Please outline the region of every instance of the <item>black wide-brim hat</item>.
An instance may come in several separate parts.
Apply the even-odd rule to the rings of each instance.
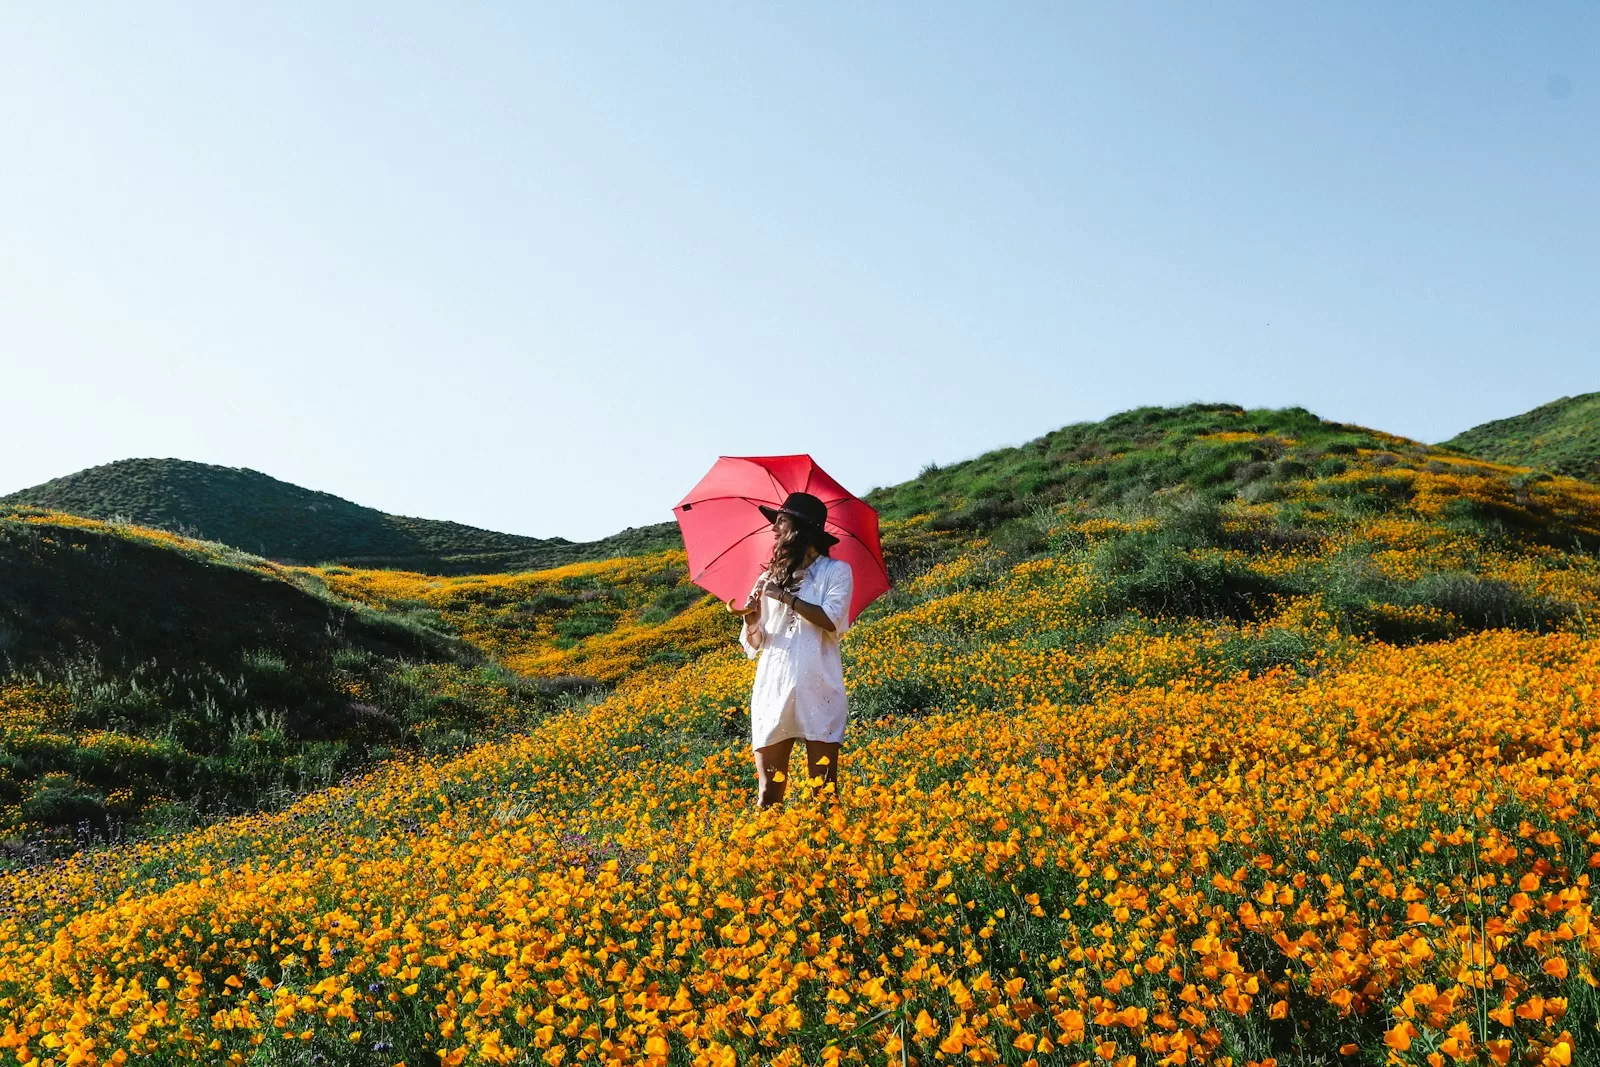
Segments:
[[[823,501],[813,495],[802,492],[789,493],[781,507],[775,508],[758,504],[759,509],[769,521],[775,521],[779,514],[785,514],[805,525],[819,548],[827,548],[839,543],[839,538],[827,532],[824,527],[827,515],[827,508]]]

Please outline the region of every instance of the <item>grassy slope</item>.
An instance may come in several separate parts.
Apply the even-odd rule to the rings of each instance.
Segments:
[[[144,816],[179,817],[175,804],[193,810],[249,810],[273,794],[305,792],[384,755],[462,727],[453,709],[438,707],[421,678],[431,669],[478,662],[479,653],[453,638],[325,596],[290,571],[218,545],[192,542],[158,531],[113,526],[53,513],[0,509],[0,706],[0,833],[54,831],[80,824],[97,833]]]
[[[1194,404],[1179,408],[1139,408],[1097,422],[1070,425],[1018,447],[1001,449],[943,468],[931,467],[909,482],[869,494],[869,500],[887,520],[931,512],[947,528],[987,529],[1037,508],[1065,502],[1093,506],[1136,505],[1154,493],[1193,489],[1215,496],[1249,492],[1249,486],[1313,473],[1326,460],[1330,471],[1359,448],[1415,447],[1415,443],[1361,428],[1328,422],[1301,408],[1249,411],[1229,404]]]
[[[106,826],[164,802],[247,807],[268,790],[304,788],[392,750],[466,743],[499,730],[505,718],[481,706],[495,697],[470,683],[445,701],[421,691],[447,684],[437,675],[408,682],[403,660],[460,659],[459,648],[475,649],[515,675],[540,679],[531,701],[610,687],[647,668],[680,666],[726,643],[729,626],[714,602],[687,583],[680,552],[659,552],[514,574],[441,577],[412,572],[334,567],[288,570],[224,548],[147,532],[16,512],[7,527],[9,557],[0,560],[0,585],[12,590],[0,631],[15,686],[31,673],[51,683],[12,710],[33,731],[49,720],[45,742],[15,731],[9,748],[18,761],[0,791],[11,828],[35,830],[89,814]],[[1386,470],[1401,464],[1450,470],[1427,447],[1354,427],[1326,423],[1302,410],[1248,412],[1228,405],[1193,405],[1179,409],[1142,409],[1057,431],[1018,449],[1003,449],[871,494],[883,512],[890,569],[902,579],[934,569],[980,542],[1005,562],[1060,548],[1045,533],[1061,516],[1170,514],[1159,531],[1138,531],[1098,546],[1092,568],[1109,617],[1125,611],[1248,620],[1278,597],[1317,593],[1344,629],[1400,640],[1443,637],[1508,620],[1543,627],[1563,617],[1559,603],[1498,580],[1456,570],[1421,583],[1396,582],[1369,565],[1367,553],[1348,547],[1320,569],[1267,577],[1225,555],[1313,544],[1319,512],[1295,487],[1316,483],[1337,494],[1337,508],[1356,515],[1407,505],[1411,491]],[[1595,532],[1542,505],[1521,488],[1506,500],[1453,498],[1438,520],[1481,539],[1590,540]],[[97,752],[80,753],[61,739],[87,728],[112,745],[130,739],[167,746],[138,782],[124,782]],[[1277,508],[1273,525],[1244,534],[1224,529],[1216,506],[1227,500]],[[909,680],[900,689],[862,698],[884,706],[927,697],[926,680]],[[331,637],[329,619],[347,620],[356,603],[380,612]],[[871,610],[891,614],[908,602],[901,587]],[[77,799],[54,807],[29,798],[51,789]],[[253,766],[244,776],[220,769]]]
[[[512,574],[450,578],[398,571],[288,568],[213,542],[35,509],[0,506],[0,842],[19,855],[72,843],[63,836],[118,834],[279,802],[398,752],[449,750],[497,735],[523,715],[612,683],[649,663],[680,664],[727,641],[729,620],[686,578],[681,551]]]
[[[582,543],[505,534],[450,522],[389,515],[325,493],[308,490],[254,471],[168,459],[131,459],[85,470],[0,498],[0,503],[34,506],[102,520],[114,518],[228,544],[276,560],[301,563],[337,562],[455,574],[547,567],[574,561],[656,550],[674,545],[677,531],[669,524],[629,530],[598,542]]]
[[[580,1060],[791,1063],[975,1056],[989,1062],[1155,1061],[1181,1047],[1188,1062],[1315,1064],[1380,1061],[1395,1046],[1436,1049],[1458,1023],[1460,1053],[1564,1064],[1598,1016],[1585,976],[1599,947],[1582,870],[1599,838],[1600,653],[1587,628],[1600,603],[1600,495],[1589,485],[1450,456],[1398,438],[1319,423],[1300,412],[1143,411],[994,454],[877,495],[900,582],[846,641],[854,717],[843,812],[800,802],[779,813],[750,813],[742,707],[751,666],[727,650],[676,667],[633,639],[707,610],[672,600],[674,556],[458,581],[347,571],[320,572],[331,587],[561,671],[600,658],[621,682],[603,701],[551,713],[524,735],[449,759],[400,764],[291,809],[8,879],[0,888],[0,998],[28,1049],[131,1048],[167,1063],[206,1046],[263,1062],[428,1063]],[[1492,932],[1494,959],[1472,948]]]
[[[1441,446],[1493,461],[1537,468],[1593,481],[1600,481],[1600,391],[1558,400],[1513,417],[1489,422],[1468,430],[1445,442]]]
[[[729,619],[716,600],[688,582],[683,552],[673,551],[515,574],[439,577],[404,572],[323,568],[308,572],[338,595],[464,638],[509,669],[569,688],[607,686],[653,664],[681,665],[712,648],[724,647],[731,634]]]

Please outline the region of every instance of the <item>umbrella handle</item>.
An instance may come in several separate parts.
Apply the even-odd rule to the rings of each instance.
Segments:
[[[742,616],[746,616],[760,609],[760,602],[761,590],[758,586],[757,594],[747,599],[743,608],[736,606],[736,601],[730,598],[724,605],[729,612]]]

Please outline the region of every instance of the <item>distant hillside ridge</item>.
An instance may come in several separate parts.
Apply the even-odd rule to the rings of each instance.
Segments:
[[[941,527],[982,532],[1029,515],[1032,510],[1069,502],[1098,507],[1142,504],[1153,495],[1187,490],[1218,497],[1240,494],[1255,500],[1272,495],[1274,484],[1305,476],[1325,461],[1338,466],[1362,449],[1427,448],[1418,443],[1367,428],[1326,420],[1301,407],[1249,410],[1231,403],[1193,403],[1179,407],[1140,407],[1098,421],[1071,424],[1014,447],[1001,448],[958,463],[928,466],[916,477],[895,486],[873,489],[865,498],[888,521],[930,513]]]
[[[1600,481],[1600,391],[1555,400],[1522,414],[1481,424],[1443,442],[1441,446],[1494,462],[1533,467],[1591,481]]]
[[[105,521],[120,520],[226,544],[279,562],[299,564],[333,563],[447,575],[547,568],[567,563],[643,553],[681,545],[674,523],[630,529],[600,541],[581,543],[559,538],[543,539],[486,530],[453,522],[391,515],[324,492],[304,488],[257,471],[175,459],[126,459],[84,470],[0,498],[0,503],[31,506]]]

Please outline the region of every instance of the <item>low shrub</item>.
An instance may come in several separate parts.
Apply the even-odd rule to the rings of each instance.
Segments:
[[[879,720],[892,716],[901,716],[933,713],[941,709],[941,693],[922,678],[887,678],[873,685],[858,686],[851,691],[849,700],[852,717],[867,721]]]
[[[559,637],[575,642],[597,634],[608,633],[615,627],[617,616],[609,613],[586,613],[569,616],[556,622],[553,628]]]
[[[1426,575],[1414,588],[1412,604],[1447,612],[1471,630],[1523,627],[1533,630],[1549,630],[1567,620],[1573,614],[1568,606],[1553,599],[1529,594],[1504,581],[1464,572],[1443,572]]]
[[[1104,609],[1109,613],[1131,610],[1152,616],[1224,617],[1240,620],[1254,619],[1276,596],[1291,591],[1275,580],[1230,562],[1217,552],[1195,553],[1174,539],[1160,535],[1134,534],[1113,540],[1097,549],[1092,558],[1092,567],[1104,594]]]
[[[40,780],[35,791],[21,802],[21,815],[27,822],[39,827],[57,828],[86,823],[99,830],[107,824],[105,797],[67,775],[51,774]]]
[[[1415,495],[1415,489],[1411,480],[1403,475],[1374,473],[1350,480],[1330,483],[1325,491],[1329,497],[1342,502],[1347,510],[1354,514],[1380,514],[1392,511],[1407,504]]]
[[[662,593],[643,610],[639,617],[639,622],[650,625],[657,625],[676,616],[701,599],[705,594],[703,590],[688,584],[680,584],[668,589]]]

